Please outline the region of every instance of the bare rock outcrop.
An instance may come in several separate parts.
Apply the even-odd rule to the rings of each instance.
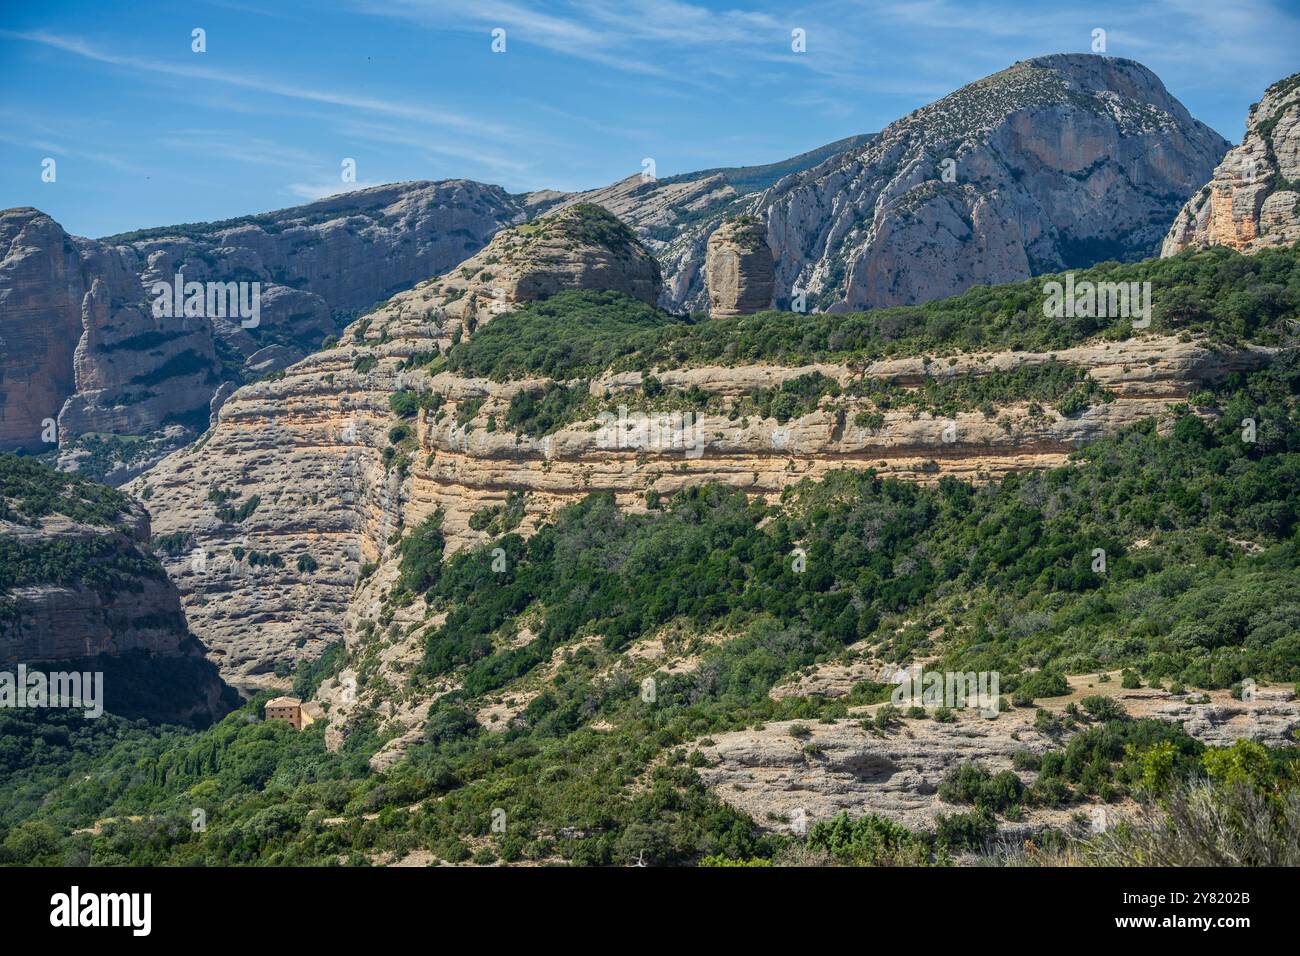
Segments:
[[[598,206],[576,205],[498,235],[485,250],[440,279],[424,282],[352,324],[338,346],[315,353],[286,369],[283,376],[241,387],[220,406],[216,424],[203,442],[173,454],[128,487],[145,496],[159,533],[185,536],[190,547],[166,561],[194,627],[223,671],[239,684],[276,687],[275,666],[314,657],[343,636],[343,623],[361,572],[390,554],[404,527],[414,525],[437,506],[437,487],[425,471],[437,453],[431,443],[416,455],[396,455],[388,436],[396,421],[388,400],[395,390],[425,388],[422,363],[504,311],[564,289],[616,289],[651,304],[659,297],[659,265],[624,226]],[[431,417],[418,427],[422,433],[435,427]]]
[[[1164,241],[1161,254],[1168,257],[1188,248],[1223,245],[1248,254],[1264,248],[1289,245],[1300,239],[1300,72],[1275,83],[1249,112],[1242,144],[1230,150],[1215,170],[1212,179],[1180,211]]]
[[[832,144],[770,181],[721,169],[650,181],[635,176],[582,197],[607,206],[636,229],[664,267],[663,307],[677,311],[704,311],[710,296],[705,278],[708,236],[728,217],[749,214],[763,221],[776,262],[774,300],[783,309],[800,290],[810,312],[920,303],[964,291],[975,284],[1004,282],[1114,259],[1131,261],[1155,255],[1178,208],[1204,183],[1231,144],[1191,116],[1151,71],[1131,60],[1087,54],[1060,54],[1034,58],[970,84],[864,138]]]
[[[867,730],[859,719],[804,723],[783,721],[713,736],[694,745],[705,760],[697,772],[719,798],[749,814],[765,828],[789,833],[846,813],[853,819],[873,812],[913,829],[934,831],[938,814],[954,814],[970,808],[947,803],[938,795],[943,776],[964,762],[973,762],[992,772],[1014,771],[1026,786],[1034,781],[1036,772],[1016,769],[1013,758],[1017,752],[1039,755],[1064,744],[1070,734],[1050,736],[1038,729],[1033,708],[1017,708],[989,718],[972,709],[954,711],[953,722],[905,718],[887,729]],[[1179,724],[1192,736],[1210,746],[1229,746],[1240,739],[1257,740],[1269,746],[1285,746],[1300,723],[1300,704],[1288,689],[1261,689],[1258,700],[1234,701],[1226,691],[1214,691],[1212,700],[1194,701],[1154,687],[1117,695],[1113,684],[1100,687],[1133,717],[1148,717]],[[1047,827],[1065,829],[1081,808],[1076,804],[1055,809],[1028,807],[1019,821],[997,820],[1001,837],[1015,840]],[[1084,678],[1070,678],[1080,689],[1069,697],[1040,699],[1038,707],[1058,712],[1077,697],[1100,692]],[[1107,805],[1102,814],[1089,814],[1097,824],[1109,825],[1132,812],[1132,806]],[[877,704],[859,711],[877,710]]]
[[[45,450],[42,421],[57,418],[62,467],[121,483],[206,427],[214,394],[228,381],[237,385],[279,370],[310,353],[362,310],[453,266],[480,249],[502,226],[522,220],[532,207],[498,188],[458,179],[439,183],[405,183],[360,190],[290,209],[223,222],[149,229],[96,241],[69,236],[47,216],[29,208],[0,213],[0,450]],[[260,285],[258,317],[223,315],[154,316],[154,283],[175,284],[179,275],[184,283],[249,283]],[[108,462],[81,435],[148,437],[113,448]]]
[[[791,833],[846,813],[855,818],[873,812],[915,830],[934,830],[936,814],[960,812],[963,808],[944,803],[937,793],[945,774],[964,762],[974,762],[993,772],[1012,770],[1012,755],[1018,750],[1039,755],[1059,744],[1034,728],[1031,711],[1014,711],[989,720],[971,712],[962,713],[956,721],[908,720],[887,733],[875,734],[863,728],[861,720],[840,720],[830,723],[772,722],[761,727],[718,735],[697,748],[706,762],[696,771],[719,798],[745,812],[767,828]],[[1050,824],[1062,827],[1068,820],[1070,811],[1035,808],[1013,829],[1030,831]],[[1031,784],[1034,774],[1022,772],[1022,782]]]
[[[73,242],[53,220],[31,207],[0,211],[0,450],[41,447],[43,431],[53,437],[43,422],[56,419],[62,404],[74,388],[73,355],[82,327],[81,308],[86,289],[79,253]]]
[[[769,308],[772,303],[774,272],[772,253],[767,243],[766,230],[758,219],[751,217],[740,217],[723,223],[708,239],[705,269],[710,314],[717,317],[747,314]]]
[[[102,704],[111,712],[169,720],[211,720],[228,710],[234,693],[223,686],[213,666],[202,659],[200,646],[189,631],[176,588],[152,553],[149,515],[139,503],[122,494],[72,478],[25,459],[0,454],[0,636],[0,669],[11,670],[18,663],[35,670],[105,670]]]

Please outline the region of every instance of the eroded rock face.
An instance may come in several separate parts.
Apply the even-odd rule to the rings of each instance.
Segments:
[[[234,384],[280,370],[311,352],[360,311],[417,282],[447,270],[480,249],[503,226],[525,218],[529,205],[498,188],[458,179],[439,183],[407,183],[366,189],[287,210],[220,223],[154,229],[98,241],[70,237],[47,216],[29,208],[0,213],[0,362],[8,381],[0,381],[0,449],[41,449],[41,421],[58,419],[62,468],[89,467],[91,451],[77,438],[92,433],[151,437],[131,450],[135,457],[98,472],[113,483],[124,481],[205,427],[214,395],[233,377]],[[257,325],[244,316],[154,317],[154,283],[174,283],[178,274],[187,282],[259,282],[261,297]],[[178,434],[163,434],[173,424],[181,426]]]
[[[150,552],[150,518],[137,501],[73,482],[44,467],[10,456],[0,456],[0,553],[6,563],[0,584],[0,670],[12,672],[19,663],[36,672],[100,672],[103,696],[96,700],[108,711],[131,717],[205,723],[224,714],[234,702],[234,692],[225,686],[189,631],[175,586]],[[52,511],[46,512],[47,494],[57,483]],[[100,503],[86,510],[85,501]]]
[[[724,222],[708,239],[705,270],[711,315],[720,317],[748,314],[769,308],[772,303],[774,272],[772,254],[767,242],[766,230],[759,220],[748,217]]]
[[[706,238],[728,217],[749,213],[763,221],[776,262],[774,299],[783,309],[801,289],[811,312],[918,303],[958,293],[976,284],[1005,282],[1109,259],[1134,260],[1156,255],[1169,224],[1186,198],[1203,184],[1231,144],[1189,114],[1153,73],[1130,59],[1064,53],[1027,60],[963,88],[899,120],[864,141],[840,145],[808,168],[792,167],[789,174],[757,191],[747,191],[742,179],[713,172],[643,184],[634,178],[590,194],[636,228],[664,267],[664,308],[703,312],[710,297],[705,275]]]
[[[1215,170],[1212,179],[1180,211],[1164,241],[1161,254],[1168,257],[1188,248],[1223,245],[1247,254],[1269,247],[1289,245],[1300,239],[1300,72],[1272,85],[1248,115],[1246,132],[1241,144],[1230,150]]]
[[[893,124],[860,153],[833,160],[771,190],[759,203],[778,262],[777,299],[782,302],[797,288],[808,290],[813,305],[823,309],[849,309],[919,302],[961,292],[975,284],[1005,282],[1048,271],[1085,266],[1104,258],[1136,260],[1154,254],[1180,196],[1187,196],[1228,147],[1226,141],[1189,115],[1152,73],[1133,61],[1088,55],[1060,55],[1030,59],[965,88]]]
[[[30,207],[0,211],[0,451],[20,449],[43,451],[51,447],[44,439],[57,440],[56,432],[46,424],[57,419],[65,401],[75,388],[74,356],[83,328],[83,305],[92,288],[83,264],[83,248],[48,216]],[[101,297],[113,290],[102,280],[98,290]]]
[[[615,219],[598,208],[576,206],[499,235],[488,247],[448,275],[419,285],[350,326],[338,347],[318,352],[288,368],[283,378],[246,385],[224,400],[207,440],[173,455],[128,487],[151,496],[148,503],[159,533],[186,535],[187,551],[167,561],[193,626],[222,670],[237,683],[276,687],[275,664],[313,658],[343,636],[345,619],[361,567],[390,555],[401,530],[417,523],[439,504],[435,479],[427,476],[433,444],[422,444],[419,454],[398,460],[389,451],[388,431],[397,423],[388,400],[400,388],[421,388],[428,377],[418,364],[520,303],[568,288],[616,289],[650,303],[659,295],[659,268],[653,259]],[[436,429],[432,417],[411,423],[421,434]],[[207,557],[200,568],[189,555],[194,547]]]

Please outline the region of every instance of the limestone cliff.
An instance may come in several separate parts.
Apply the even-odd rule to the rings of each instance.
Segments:
[[[0,450],[40,445],[45,420],[55,420],[64,400],[74,389],[73,354],[82,328],[81,305],[87,291],[81,269],[80,254],[75,244],[52,219],[29,207],[0,211]]]
[[[605,205],[636,228],[664,266],[666,308],[704,310],[709,299],[704,276],[707,238],[728,215],[751,214],[763,220],[776,261],[775,300],[784,307],[799,290],[806,294],[810,312],[915,303],[952,295],[977,284],[1003,282],[1109,259],[1132,260],[1153,256],[1179,207],[1207,178],[1230,144],[1190,115],[1153,73],[1130,59],[1065,53],[1027,60],[961,89],[889,125],[882,133],[828,153],[818,164],[791,172],[760,190],[746,192],[721,175],[696,174],[648,183],[636,177],[583,197]]]
[[[710,314],[716,316],[742,315],[769,308],[771,304],[774,272],[772,254],[767,244],[766,231],[756,218],[746,217],[726,221],[709,237],[705,268]]]
[[[150,518],[140,503],[108,488],[60,474],[29,460],[0,454],[0,665],[9,670],[16,664],[106,671],[104,705],[112,712],[171,720],[212,719],[227,710],[231,698],[190,633],[175,587],[151,552]]]
[[[450,274],[418,285],[351,325],[339,346],[317,353],[287,369],[283,377],[242,387],[221,406],[217,424],[203,442],[172,455],[129,487],[145,496],[159,532],[184,538],[188,549],[167,562],[194,627],[225,674],[242,683],[275,685],[274,667],[313,657],[342,636],[344,615],[361,570],[389,553],[403,531],[436,505],[437,479],[430,473],[432,444],[417,455],[391,439],[393,427],[410,428],[396,420],[389,396],[400,389],[426,389],[424,365],[441,350],[519,304],[567,288],[616,289],[650,304],[659,296],[659,266],[621,223],[597,207],[578,205],[498,235],[484,250]],[[418,425],[421,434],[433,428],[432,416]],[[195,564],[192,549],[205,559]]]
[[[1186,248],[1222,245],[1247,253],[1274,246],[1288,245],[1300,239],[1300,73],[1292,75],[1269,87],[1261,101],[1253,105],[1246,120],[1246,132],[1241,144],[1230,150],[1215,170],[1212,180],[1183,206],[1162,245],[1162,256],[1172,256]]]
[[[41,437],[43,420],[58,419],[62,466],[121,482],[205,428],[213,398],[225,382],[241,383],[280,370],[311,351],[362,310],[431,275],[445,271],[480,249],[498,229],[527,215],[527,203],[497,188],[460,180],[374,187],[281,211],[223,222],[162,227],[95,241],[68,236],[52,219],[30,208],[0,214],[0,368],[0,449],[49,450]],[[206,315],[160,318],[153,315],[154,283],[174,283],[179,274],[185,282],[259,282],[260,312],[255,323],[242,316]],[[121,436],[139,436],[143,441],[122,442]]]

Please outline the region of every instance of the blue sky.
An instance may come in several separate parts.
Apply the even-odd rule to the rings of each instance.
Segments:
[[[1051,52],[1088,51],[1093,28],[1106,29],[1107,53],[1136,59],[1153,69],[1193,114],[1237,142],[1247,110],[1268,84],[1300,68],[1300,0],[1024,3],[936,0],[904,4],[818,0],[807,3],[713,3],[702,0],[311,0],[247,0],[19,3],[7,0],[0,15],[0,207],[32,204],[77,234],[96,236],[153,225],[216,219],[279,208],[345,190],[339,171],[344,158],[356,159],[357,184],[463,177],[501,184],[510,190],[589,188],[639,172],[643,157],[654,157],[658,176],[708,167],[772,162],[848,135],[876,130],[916,107],[1022,58]],[[57,160],[56,182],[41,182],[41,163],[47,156]],[[191,30],[206,30],[207,52],[192,52]],[[806,32],[807,52],[791,52],[791,30]],[[493,29],[505,29],[505,53],[491,51]]]

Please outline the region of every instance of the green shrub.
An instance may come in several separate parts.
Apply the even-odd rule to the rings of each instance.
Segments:
[[[957,850],[981,851],[996,832],[996,823],[990,811],[981,809],[974,812],[950,815],[940,814],[936,815],[936,841],[942,846]]]

